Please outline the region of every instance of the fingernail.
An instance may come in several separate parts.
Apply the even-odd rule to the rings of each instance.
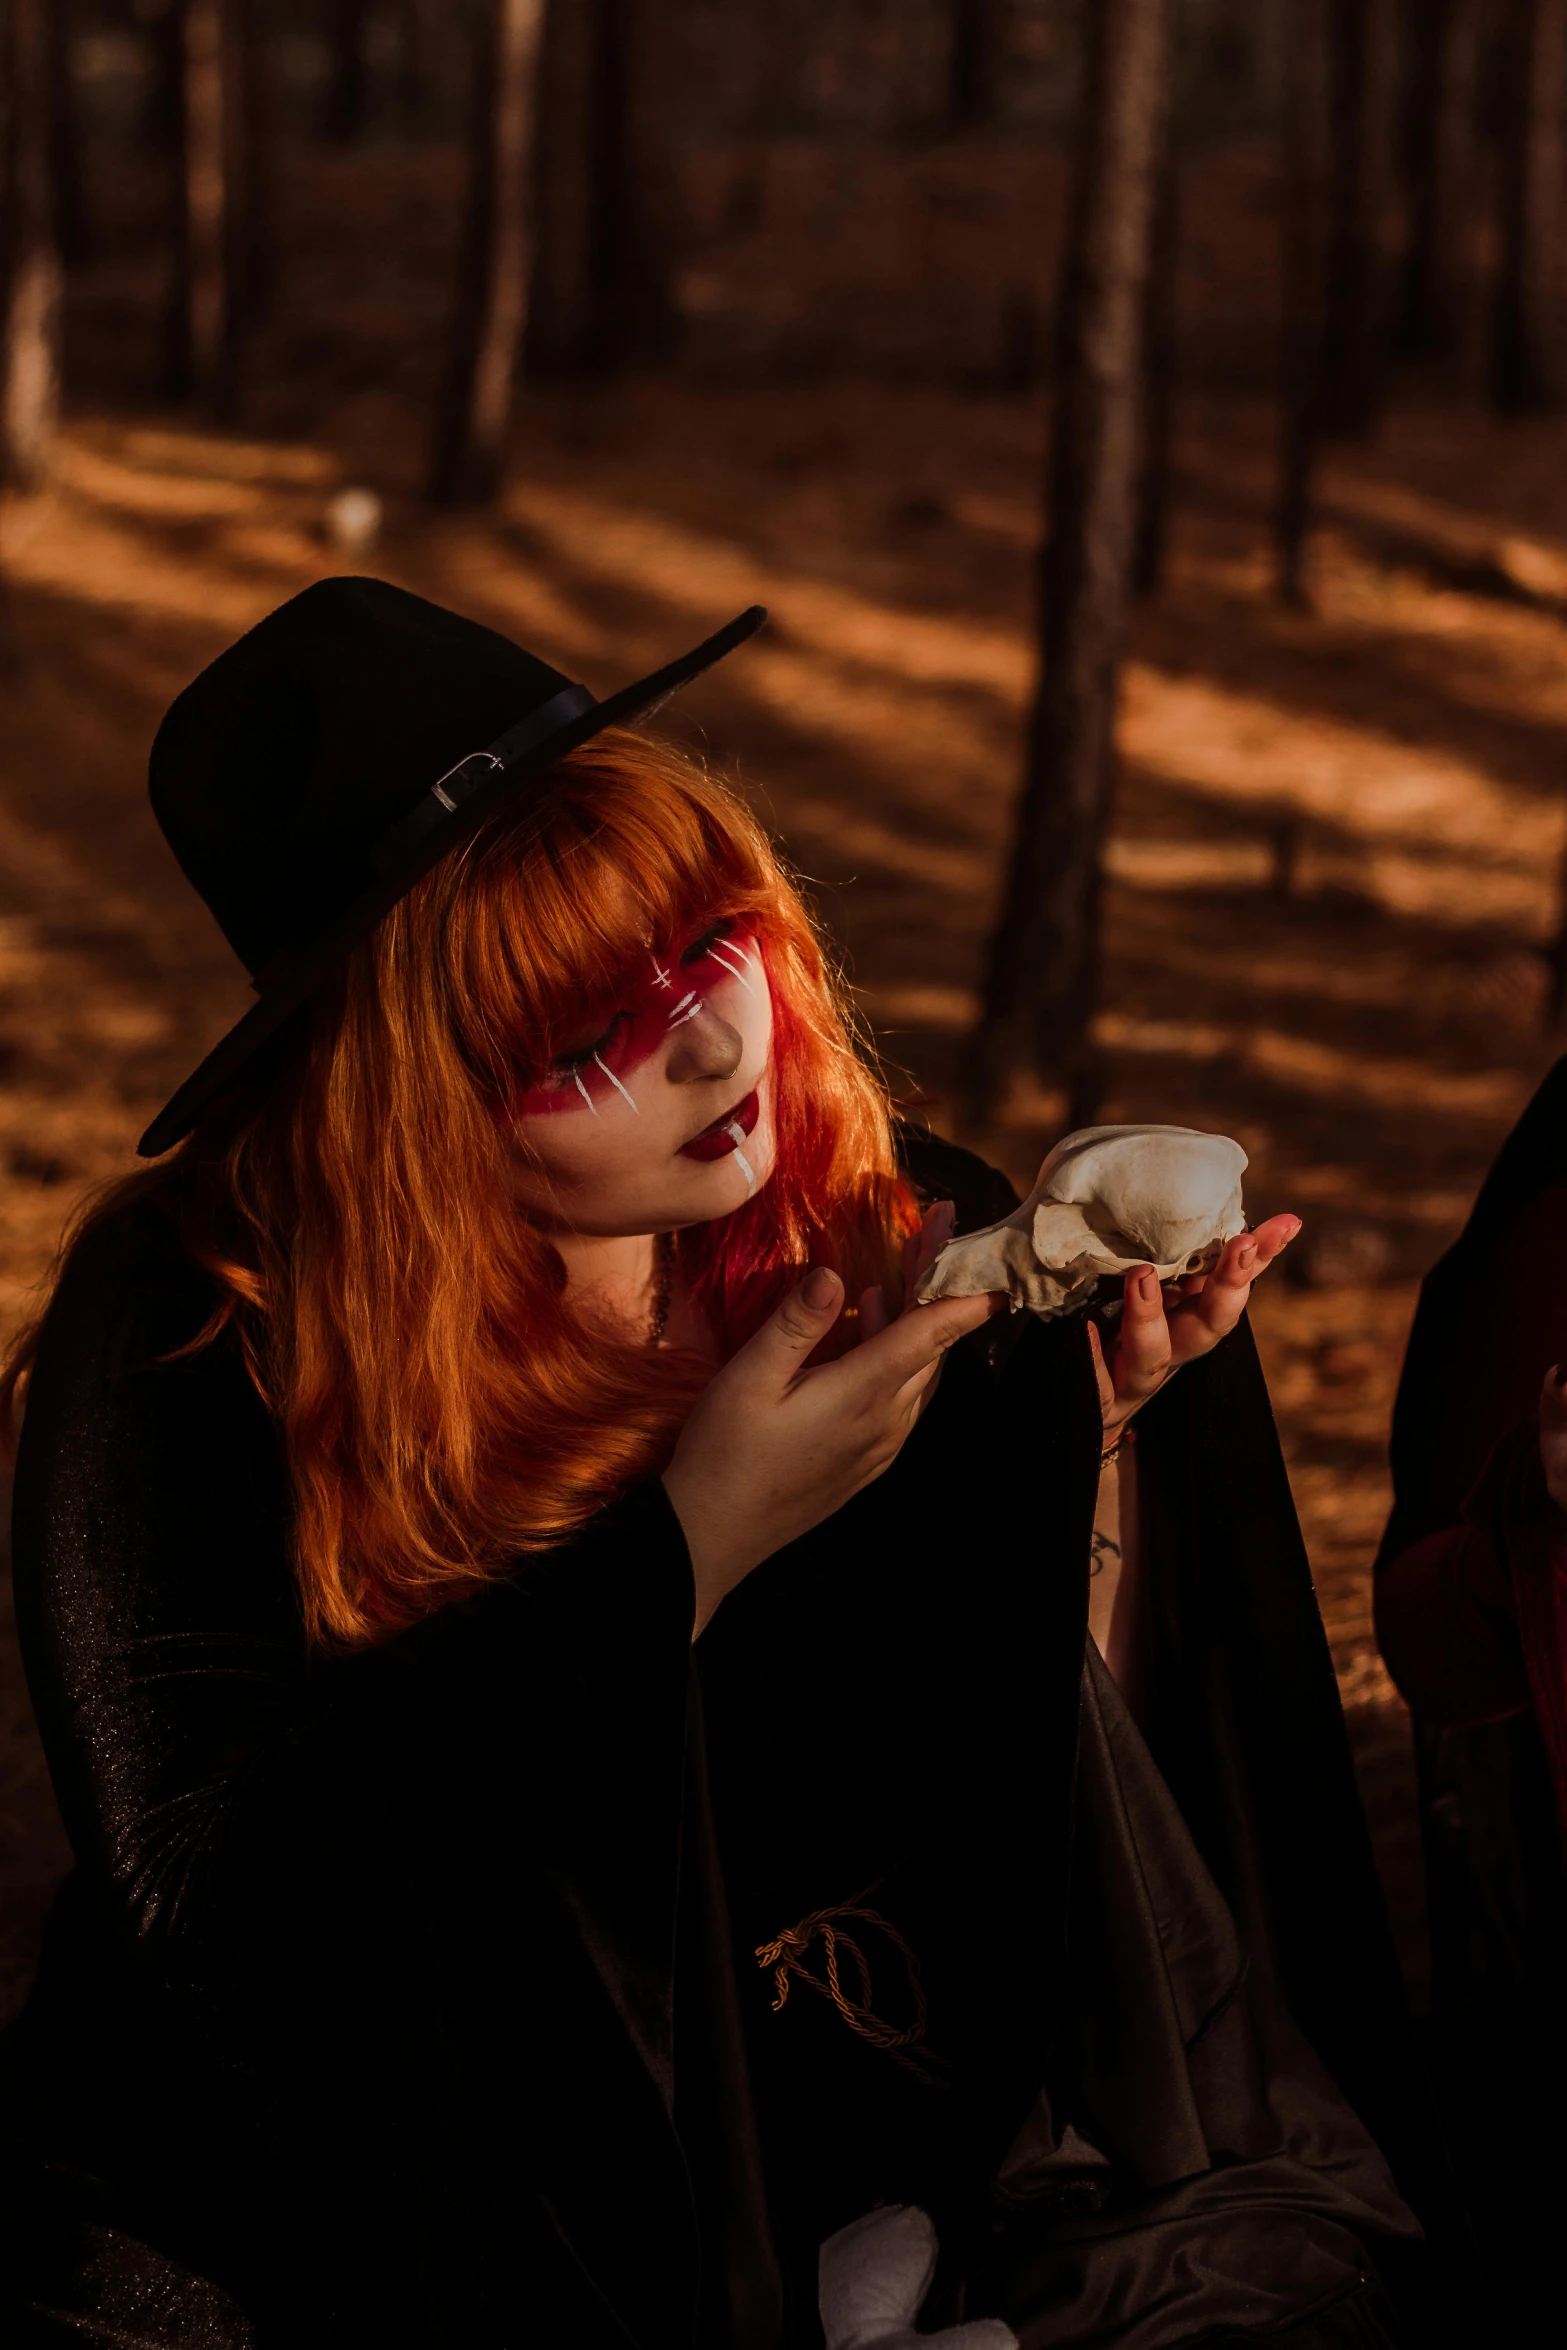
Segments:
[[[1243,1271],[1250,1269],[1257,1257],[1257,1248],[1255,1242],[1247,1241],[1237,1250],[1236,1261],[1237,1268]]]
[[[803,1299],[809,1309],[822,1312],[837,1302],[838,1284],[836,1275],[830,1269],[818,1267],[808,1273],[802,1288]]]
[[[1138,1277],[1139,1292],[1144,1302],[1152,1304],[1158,1302],[1161,1294],[1158,1278],[1152,1267],[1143,1270]]]

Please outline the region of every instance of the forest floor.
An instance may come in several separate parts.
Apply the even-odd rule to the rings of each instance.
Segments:
[[[56,485],[0,514],[6,668],[0,750],[0,1324],[26,1316],[69,1213],[90,1186],[128,1167],[141,1124],[248,999],[241,974],[157,836],[144,799],[146,748],[168,698],[233,635],[316,575],[368,567],[513,633],[598,691],[653,666],[753,599],[772,608],[771,629],[667,716],[753,791],[811,885],[898,1084],[946,1126],[1018,778],[1043,423],[1038,401],[861,385],[762,391],[649,383],[528,399],[506,492],[493,516],[434,516],[418,502],[419,410],[390,392],[349,393],[308,435],[224,436],[172,417],[79,413],[65,437]],[[1111,1079],[1104,1115],[1222,1128],[1246,1144],[1252,1213],[1298,1209],[1308,1229],[1257,1316],[1320,1595],[1412,1979],[1424,1976],[1407,1726],[1372,1642],[1368,1571],[1387,1502],[1386,1421],[1418,1278],[1456,1231],[1492,1151],[1558,1049],[1544,1024],[1541,946],[1558,918],[1567,740],[1567,482],[1557,430],[1410,413],[1331,464],[1309,615],[1283,610],[1272,593],[1267,528],[1273,422],[1261,406],[1192,399],[1183,433],[1167,585],[1138,618],[1124,688],[1101,1038]],[[19,1996],[63,1849],[11,1650],[0,1664],[0,2009]],[[1061,1103],[1023,1089],[982,1146],[1024,1182],[1060,1127]],[[328,543],[330,496],[363,480],[386,501],[381,544],[355,565]]]

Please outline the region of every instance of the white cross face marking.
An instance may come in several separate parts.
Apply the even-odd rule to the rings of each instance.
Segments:
[[[666,968],[659,963],[656,957],[653,957],[653,965],[654,983],[660,987],[667,988],[671,985],[669,974]]]
[[[573,1072],[574,1082],[579,1092],[593,1115],[599,1116],[597,1108],[583,1080],[582,1073],[578,1070]]]
[[[745,991],[755,999],[755,992],[745,976],[745,971],[749,966],[749,960],[740,949],[730,949],[729,954],[724,951],[726,941],[715,941],[709,951],[716,958],[730,971]],[[730,954],[738,958],[731,962]]]
[[[622,1096],[635,1113],[640,1114],[638,1106],[629,1091],[596,1052],[593,1057],[595,1062],[610,1082]]]

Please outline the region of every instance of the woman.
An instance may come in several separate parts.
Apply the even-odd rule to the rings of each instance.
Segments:
[[[1391,1447],[1396,1497],[1377,1568],[1376,1628],[1391,1671],[1417,1719],[1433,1941],[1437,2050],[1452,2132],[1497,2290],[1520,2344],[1558,2339],[1562,2296],[1551,2253],[1567,2215],[1567,2167],[1561,2155],[1559,2114],[1567,2086],[1567,2040],[1559,1996],[1567,1949],[1567,1390],[1567,1060],[1551,1071],[1500,1152],[1461,1236],[1425,1280],[1399,1389]]]
[[[836,2336],[887,2341],[885,2213],[930,2214],[942,2252],[902,2315],[1030,2345],[1093,2339],[1139,2349],[1287,2333],[1293,2350],[1398,2338],[1372,2265],[1415,2306],[1422,2122],[1327,1660],[1240,1309],[1293,1220],[1242,1236],[1170,1312],[1152,1275],[1131,1278],[1114,1339],[1076,1323],[984,1333],[988,1301],[904,1302],[944,1234],[1011,1204],[1001,1179],[931,1137],[896,1136],[796,894],[734,799],[622,727],[751,633],[759,613],[604,704],[488,631],[378,582],[310,588],[216,661],[175,703],[153,749],[153,802],[177,855],[253,973],[260,998],[144,1138],[165,1159],[90,1215],[12,1375],[29,1383],[15,1489],[18,1596],[36,1705],[77,1859],[4,2070],[8,2343],[770,2346],[818,2341],[817,2252]],[[1146,1576],[1128,1587],[1150,1743],[1084,1647],[1095,1504],[1131,1471],[1121,1432],[1155,1394],[1140,1428]]]

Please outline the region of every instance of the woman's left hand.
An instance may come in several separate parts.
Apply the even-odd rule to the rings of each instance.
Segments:
[[[1108,1356],[1098,1327],[1091,1317],[1088,1325],[1100,1395],[1106,1440],[1113,1442],[1134,1415],[1183,1365],[1210,1352],[1235,1327],[1246,1306],[1253,1282],[1296,1236],[1302,1224],[1294,1215],[1278,1215],[1227,1242],[1212,1270],[1162,1287],[1151,1265],[1132,1269],[1125,1277],[1123,1307]]]

